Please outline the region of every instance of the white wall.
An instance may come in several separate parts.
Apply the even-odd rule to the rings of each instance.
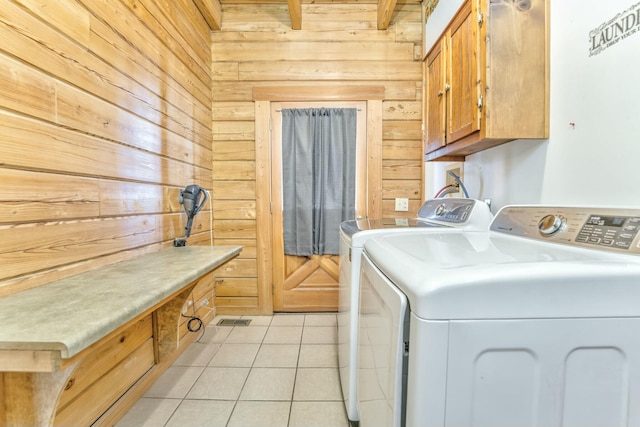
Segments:
[[[464,181],[472,198],[492,198],[493,212],[507,204],[538,203],[542,204],[619,205],[640,207],[640,30],[594,56],[589,56],[590,41],[589,32],[636,4],[638,0],[563,0],[550,2],[551,41],[550,60],[550,139],[537,141],[519,140],[466,157],[464,168]],[[428,162],[426,169],[426,198],[432,197],[443,185],[445,162]]]

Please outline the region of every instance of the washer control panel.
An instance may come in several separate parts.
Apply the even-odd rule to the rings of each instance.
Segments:
[[[526,205],[524,206],[508,206],[500,210],[492,222],[490,230],[512,235],[554,242],[614,251],[619,251],[636,254],[640,254],[640,209],[618,208],[558,207],[533,206]]]
[[[432,199],[425,202],[418,211],[418,217],[423,220],[434,220],[440,222],[445,222],[455,224],[460,224],[466,222],[469,218],[476,204],[481,203],[473,199],[445,198],[440,199]]]

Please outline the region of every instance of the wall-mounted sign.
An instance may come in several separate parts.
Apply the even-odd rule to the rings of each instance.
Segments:
[[[618,14],[613,18],[604,23],[589,33],[590,44],[589,49],[589,56],[597,55],[609,47],[639,31],[640,27],[640,1],[626,10]]]

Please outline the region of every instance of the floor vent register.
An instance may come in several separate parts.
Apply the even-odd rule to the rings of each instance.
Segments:
[[[251,319],[222,319],[218,321],[217,326],[247,326],[251,323]]]

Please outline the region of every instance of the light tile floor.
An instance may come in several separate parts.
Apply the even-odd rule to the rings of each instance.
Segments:
[[[313,314],[278,314],[271,316],[220,316],[207,326],[201,338],[190,346],[118,423],[116,427],[174,427],[349,427],[343,403],[338,371],[336,314]],[[250,326],[216,326],[221,318],[252,319]]]

